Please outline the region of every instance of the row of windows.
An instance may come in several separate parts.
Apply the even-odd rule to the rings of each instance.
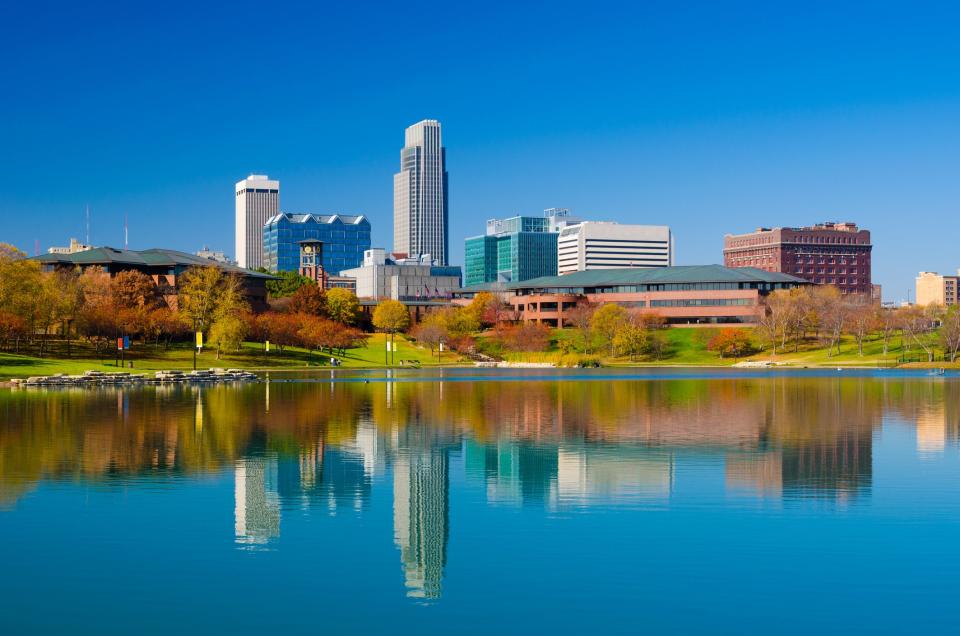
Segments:
[[[652,300],[650,303],[651,307],[702,307],[725,306],[747,306],[753,304],[751,299],[747,298],[737,298],[735,299],[682,299]]]
[[[738,290],[758,290],[762,292],[767,292],[779,289],[789,289],[794,287],[794,283],[744,282],[733,283],[721,282],[702,282],[700,283],[658,283],[601,287],[563,287],[528,289],[517,289],[517,295],[562,294],[580,295],[587,294],[634,293],[674,291]]]
[[[841,269],[838,273],[833,267],[826,271],[821,266],[816,273],[823,274],[839,274],[843,275],[848,274],[847,269]],[[805,272],[802,267],[798,267],[795,271],[796,275],[801,275]],[[811,274],[815,274],[814,268],[810,267],[806,269],[806,273]],[[854,275],[858,274],[857,269],[851,269],[848,273]]]

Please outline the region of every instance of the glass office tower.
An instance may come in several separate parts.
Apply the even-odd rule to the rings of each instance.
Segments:
[[[519,216],[506,219],[496,219],[488,221],[486,235],[468,238],[465,242],[465,286],[494,282],[515,282],[543,276],[555,276],[557,272],[557,233],[551,230],[551,217],[536,217]]]
[[[322,215],[281,213],[269,218],[263,227],[263,246],[266,268],[273,272],[299,271],[300,248],[299,241],[313,239],[323,241],[322,264],[328,275],[339,275],[341,271],[358,267],[363,263],[363,253],[371,248],[371,225],[363,215]]]

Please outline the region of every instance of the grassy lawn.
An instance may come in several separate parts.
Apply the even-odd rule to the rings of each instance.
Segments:
[[[663,331],[669,342],[663,358],[658,361],[647,355],[635,359],[611,357],[605,349],[594,347],[592,354],[562,353],[582,346],[579,335],[571,329],[553,331],[548,351],[543,352],[519,353],[504,351],[493,342],[489,333],[478,337],[478,349],[495,357],[515,362],[542,362],[572,366],[579,360],[598,360],[605,366],[666,365],[690,366],[728,366],[744,360],[769,360],[794,366],[895,366],[901,355],[901,342],[899,336],[892,338],[887,356],[883,355],[881,341],[876,338],[865,341],[863,356],[858,355],[856,343],[852,337],[843,337],[840,354],[831,356],[815,342],[803,343],[797,351],[782,352],[772,355],[767,351],[739,359],[721,358],[706,348],[716,329],[673,328]],[[226,353],[217,361],[215,351],[206,348],[197,356],[197,368],[221,367],[230,368],[289,370],[329,366],[330,355],[288,346],[281,355],[275,346],[268,355],[259,343],[245,343],[239,352]],[[73,357],[67,358],[65,350],[54,348],[52,355],[44,358],[0,352],[0,380],[57,373],[78,374],[87,370],[118,371],[112,356],[97,360],[89,346],[73,343]],[[134,363],[133,371],[150,372],[163,369],[192,369],[192,349],[186,344],[175,345],[168,349],[135,343],[125,358]],[[384,368],[385,334],[372,334],[365,347],[348,350],[344,356],[337,356],[343,368]],[[423,366],[439,365],[436,356],[399,334],[396,338],[397,351],[393,357],[398,367],[402,361],[415,361]],[[911,366],[957,367],[941,361],[927,365],[925,352],[913,345],[908,352],[908,358],[915,361]],[[444,352],[442,365],[470,364],[455,353]]]
[[[295,369],[309,367],[329,367],[330,354],[311,351],[295,347],[286,347],[282,356],[275,345],[268,355],[260,343],[245,343],[239,352],[224,353],[218,361],[215,350],[205,348],[197,357],[197,368],[203,369],[212,367],[256,369]],[[112,352],[99,361],[90,348],[74,343],[74,356],[66,360],[64,352],[56,350],[56,357],[39,357],[0,352],[0,380],[37,375],[49,375],[57,373],[78,374],[88,370],[117,371]],[[168,350],[150,345],[135,344],[124,354],[128,365],[133,360],[133,371],[147,372],[165,369],[191,369],[193,365],[192,349],[186,344],[173,345]],[[365,347],[348,350],[344,356],[336,356],[345,368],[384,367],[385,334],[372,334]],[[398,351],[393,355],[398,367],[401,360],[413,360],[424,366],[438,365],[437,357],[399,334],[395,339]],[[462,359],[454,353],[444,351],[442,363],[448,365],[460,363]]]
[[[769,350],[736,359],[720,358],[717,353],[707,350],[707,345],[717,330],[712,328],[690,328],[676,327],[664,331],[668,344],[663,358],[658,361],[649,356],[641,356],[635,359],[623,357],[611,357],[606,349],[595,345],[591,357],[599,358],[605,366],[658,365],[705,366],[728,366],[744,360],[768,360],[795,366],[895,366],[902,353],[900,336],[891,338],[887,355],[883,354],[882,341],[878,338],[867,339],[864,343],[864,355],[860,357],[855,339],[851,336],[845,336],[841,341],[839,355],[834,348],[831,355],[817,342],[812,341],[801,344],[798,351],[793,351],[793,345],[788,346],[789,351],[771,355]],[[571,345],[582,346],[579,335],[571,329],[553,331],[549,348],[546,352],[518,353],[501,351],[492,343],[485,343],[480,347],[490,352],[499,351],[504,359],[517,362],[546,362],[561,363],[565,340]],[[908,359],[926,361],[926,355],[918,346],[911,346],[908,351]],[[919,361],[915,366],[951,367],[949,363],[939,362],[929,365]]]

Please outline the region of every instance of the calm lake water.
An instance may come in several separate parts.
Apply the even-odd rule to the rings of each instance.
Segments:
[[[397,634],[616,633],[881,633],[956,632],[960,576],[960,378],[888,371],[802,372],[489,372],[451,370],[387,374],[271,375],[267,383],[202,388],[152,387],[128,390],[0,390],[0,634],[232,634],[313,633]]]

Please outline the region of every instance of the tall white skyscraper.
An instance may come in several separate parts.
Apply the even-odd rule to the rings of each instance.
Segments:
[[[245,179],[236,183],[236,203],[235,230],[236,262],[241,267],[254,269],[265,265],[262,235],[263,227],[267,220],[279,213],[279,181],[270,179],[265,175],[250,175]]]
[[[405,132],[405,145],[401,152],[401,171],[394,176],[394,252],[416,257],[428,254],[442,265],[446,265],[448,257],[448,179],[445,163],[445,149],[442,144],[440,123],[435,120],[424,120],[407,128]]]

